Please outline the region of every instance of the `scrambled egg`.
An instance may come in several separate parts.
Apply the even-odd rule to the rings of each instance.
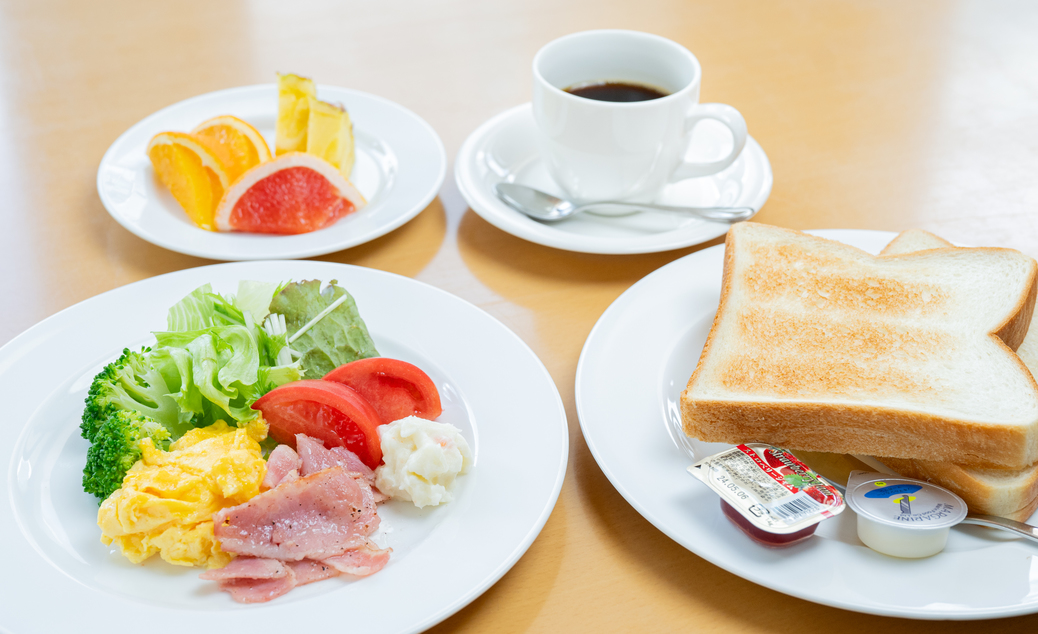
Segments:
[[[472,454],[467,442],[458,429],[452,425],[411,416],[376,428],[380,437],[384,463],[375,470],[376,484],[380,492],[392,498],[412,501],[417,507],[434,506],[452,501],[456,477],[467,472],[472,463]]]
[[[127,473],[120,488],[102,503],[97,515],[104,545],[116,543],[129,560],[138,564],[157,552],[167,562],[178,565],[217,568],[224,566],[232,559],[231,555],[222,551],[213,533],[212,515],[220,509],[241,504],[258,494],[266,469],[258,441],[266,437],[267,425],[261,418],[242,428],[230,427],[223,420],[205,428],[191,430],[171,445],[168,452],[157,449],[148,438],[141,442],[142,457]]]

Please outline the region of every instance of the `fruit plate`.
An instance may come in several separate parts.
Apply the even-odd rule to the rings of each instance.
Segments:
[[[144,623],[148,632],[309,630],[377,632],[419,632],[452,615],[492,585],[519,559],[539,533],[557,500],[567,464],[568,438],[565,410],[554,382],[535,354],[510,330],[478,308],[450,294],[411,279],[371,269],[323,262],[282,261],[221,264],[176,272],[128,285],[82,302],[47,319],[0,348],[0,394],[6,405],[0,432],[0,531],[6,573],[0,580],[0,631],[15,634],[93,630],[138,633]],[[394,549],[389,564],[374,576],[353,580],[331,579],[300,587],[266,605],[238,605],[212,583],[198,580],[199,570],[169,565],[155,558],[138,567],[100,543],[96,500],[79,487],[87,443],[79,436],[78,421],[92,376],[127,347],[149,343],[151,330],[164,328],[167,309],[196,287],[209,282],[217,292],[233,292],[241,280],[335,279],[354,296],[380,353],[415,363],[429,374],[439,389],[445,412],[438,419],[458,426],[474,450],[474,467],[458,480],[454,502],[419,510],[408,502],[390,501],[379,507],[387,545]],[[517,393],[524,395],[522,407],[511,407]]]
[[[272,84],[229,89],[197,96],[164,108],[134,125],[117,139],[103,156],[96,179],[101,202],[116,221],[140,238],[164,248],[194,256],[220,260],[292,259],[326,254],[362,244],[394,230],[421,212],[436,196],[446,175],[446,153],[436,132],[418,115],[387,99],[354,90],[329,86],[318,86],[318,98],[344,104],[353,120],[357,157],[351,180],[369,202],[364,208],[319,231],[297,235],[273,235],[209,232],[195,226],[167,189],[157,180],[145,150],[153,135],[165,131],[189,131],[206,119],[225,114],[235,115],[251,124],[263,135],[273,153],[278,101],[277,86]]]
[[[946,550],[937,556],[919,560],[897,559],[868,550],[857,538],[855,514],[850,510],[820,524],[815,536],[799,544],[778,550],[757,545],[723,516],[717,495],[685,471],[692,462],[682,446],[685,435],[671,431],[680,426],[679,396],[695,368],[719,302],[724,250],[723,244],[685,256],[653,272],[628,289],[603,314],[587,338],[578,363],[575,391],[580,426],[591,452],[611,483],[640,514],[680,545],[724,569],[763,586],[810,601],[865,613],[923,619],[982,619],[1038,612],[1038,544],[980,527],[959,525],[952,530]],[[825,230],[812,233],[877,253],[896,235],[885,231]],[[695,456],[704,457],[729,446],[694,442]]]

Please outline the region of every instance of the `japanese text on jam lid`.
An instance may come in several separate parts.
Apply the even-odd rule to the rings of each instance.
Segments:
[[[689,468],[690,473],[705,483],[755,526],[772,533],[785,534],[799,531],[822,520],[840,513],[844,507],[842,496],[835,488],[786,450],[766,444],[751,443],[741,445],[704,459]]]

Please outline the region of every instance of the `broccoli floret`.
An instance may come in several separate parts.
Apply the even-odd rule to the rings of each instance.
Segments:
[[[124,348],[123,354],[115,361],[109,364],[93,379],[85,404],[81,425],[82,436],[92,443],[100,426],[117,411],[136,411],[161,424],[178,437],[192,427],[190,422],[180,422],[178,405],[169,395],[171,391],[161,373],[151,365],[148,358],[149,348],[143,348],[139,353]]]
[[[151,438],[156,446],[164,450],[168,449],[170,434],[169,430],[161,424],[139,412],[122,410],[117,410],[110,414],[94,431],[92,444],[87,453],[87,459],[82,482],[85,491],[93,494],[103,501],[121,486],[125,474],[141,456],[140,441],[145,438]]]

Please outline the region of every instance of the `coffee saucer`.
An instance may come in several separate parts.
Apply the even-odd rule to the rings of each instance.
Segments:
[[[510,109],[490,119],[471,134],[460,149],[455,162],[456,182],[465,200],[478,215],[501,230],[535,243],[569,251],[604,254],[629,254],[659,252],[699,244],[724,234],[729,225],[665,212],[646,212],[625,216],[602,216],[582,214],[551,224],[538,222],[516,211],[497,198],[493,187],[500,182],[518,182],[557,195],[562,195],[539,156],[535,139],[536,130],[531,107],[528,103]],[[668,185],[653,202],[675,205],[751,207],[758,211],[771,193],[773,178],[770,162],[758,143],[750,136],[741,155],[729,168],[713,175],[685,180]],[[731,148],[730,134],[724,126],[707,120],[695,128],[690,158],[706,162],[724,156]]]

